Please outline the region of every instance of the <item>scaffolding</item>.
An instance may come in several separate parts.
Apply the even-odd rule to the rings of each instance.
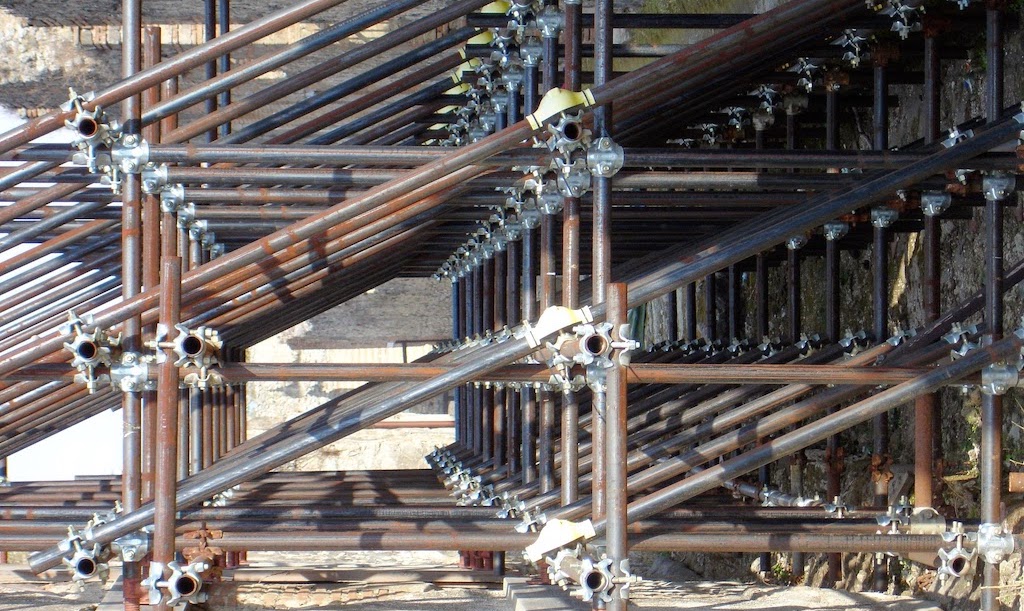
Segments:
[[[379,25],[423,3],[388,1],[244,62],[229,59],[257,41],[341,4],[341,0],[305,0],[230,31],[227,0],[207,13],[208,42],[163,59],[158,28],[142,25],[141,0],[123,0],[121,79],[1,135],[0,214],[0,250],[22,249],[0,262],[0,457],[10,455],[112,406],[124,408],[124,465],[121,479],[10,486],[0,492],[5,517],[0,550],[29,551],[35,572],[66,564],[78,580],[95,576],[120,553],[126,608],[200,601],[212,566],[235,566],[248,550],[434,549],[525,555],[547,578],[610,610],[625,609],[632,581],[628,550],[791,552],[793,573],[802,574],[806,553],[828,553],[829,582],[841,580],[839,553],[877,552],[873,586],[884,590],[893,577],[888,553],[921,559],[954,578],[983,566],[982,609],[999,609],[999,565],[1021,544],[1003,516],[1002,396],[1018,382],[1024,331],[1004,328],[1003,295],[1024,278],[1024,261],[1004,269],[1003,216],[1024,157],[1024,110],[1004,101],[1004,30],[1017,20],[1002,3],[886,1],[791,0],[761,14],[655,14],[614,12],[611,0],[548,2],[466,0],[443,4],[379,35]],[[452,338],[421,360],[402,365],[245,363],[245,348],[395,278],[431,276],[452,286]],[[454,391],[456,442],[428,456],[437,476],[414,472],[284,473],[275,468],[439,394]],[[979,519],[958,523],[940,507],[941,387],[966,384],[982,389]],[[246,383],[279,380],[369,382],[258,436],[246,434]],[[942,221],[958,221],[983,206],[983,289],[952,308],[942,309]],[[941,130],[942,60],[962,57],[968,36],[984,36],[986,77],[983,115]],[[924,325],[898,331],[889,320],[890,246],[896,234],[913,232],[923,244]],[[840,263],[844,251],[870,251],[871,330],[845,334]],[[910,404],[914,413],[913,503],[891,497],[890,411]],[[856,508],[842,499],[844,432],[872,422],[871,489]],[[658,300],[669,311],[666,341],[642,349],[628,313]],[[801,262],[824,260],[820,289],[825,329],[805,329]],[[889,126],[909,120],[891,89],[912,86],[922,99],[919,140],[892,145]],[[614,31],[707,30],[687,45],[614,42]],[[827,490],[801,490],[803,451],[825,448]],[[795,475],[791,492],[771,488],[766,467],[785,459]],[[787,300],[772,310],[770,278],[783,273]],[[75,135],[71,145],[32,142],[64,126]],[[841,136],[870,115],[866,147]],[[268,86],[257,78],[297,62],[302,65]],[[362,43],[336,51],[338,41],[373,30]]]

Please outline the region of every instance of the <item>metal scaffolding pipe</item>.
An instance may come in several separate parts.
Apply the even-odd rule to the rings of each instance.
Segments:
[[[164,82],[225,53],[239,48],[338,4],[344,0],[301,0],[295,4],[247,24],[208,43],[186,51],[153,67],[96,92],[94,97],[83,105],[88,110],[92,110],[97,106],[108,107],[117,102]],[[0,154],[63,127],[65,119],[71,118],[72,110],[62,111],[32,120],[26,124],[0,135]]]

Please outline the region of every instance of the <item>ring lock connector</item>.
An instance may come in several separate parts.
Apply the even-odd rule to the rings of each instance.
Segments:
[[[586,149],[591,141],[591,131],[585,128],[582,121],[583,111],[578,111],[574,113],[566,112],[561,113],[558,120],[547,125],[547,129],[550,134],[548,141],[549,150],[560,153],[567,156],[574,151]]]
[[[108,562],[112,556],[110,549],[96,542],[88,542],[84,533],[80,532],[73,527],[68,526],[68,537],[58,544],[58,548],[65,554],[61,561],[68,568],[72,571],[72,579],[76,582],[82,582],[95,577],[105,582],[109,572]]]
[[[200,326],[193,330],[182,324],[174,325],[179,333],[173,341],[173,352],[178,356],[175,365],[180,367],[184,366],[207,367],[218,363],[218,358],[222,343],[216,330],[205,326]]]
[[[954,521],[947,532],[942,533],[942,539],[948,543],[954,543],[950,549],[941,548],[937,551],[940,563],[937,571],[940,581],[944,581],[950,577],[958,578],[970,573],[970,569],[977,555],[977,548],[967,549],[964,542],[977,542],[978,535],[974,533],[967,533],[962,522]]]
[[[73,89],[69,89],[69,100],[61,109],[75,112],[73,118],[64,121],[65,127],[74,133],[73,144],[81,151],[72,157],[74,163],[87,166],[90,172],[97,173],[112,165],[109,147],[121,136],[121,128],[117,121],[108,118],[101,107],[97,106],[91,111],[84,108],[84,104],[92,100],[90,96],[79,96]]]
[[[111,336],[105,331],[92,325],[92,318],[88,316],[80,318],[72,310],[68,316],[68,322],[61,326],[59,330],[63,336],[70,336],[70,341],[63,343],[64,348],[70,352],[73,358],[71,365],[79,371],[74,377],[75,382],[85,384],[90,394],[96,390],[101,382],[109,381],[108,374],[98,374],[96,369],[102,366],[110,366],[115,356],[114,352],[120,345],[120,335]],[[92,327],[92,331],[86,331],[86,327]]]
[[[165,603],[169,606],[177,606],[187,603],[195,604],[205,602],[208,597],[206,593],[202,591],[204,581],[201,574],[209,570],[211,566],[206,560],[198,560],[190,564],[183,566],[174,561],[165,564],[158,562],[150,562],[150,574],[141,584],[149,589],[149,601],[151,605]]]

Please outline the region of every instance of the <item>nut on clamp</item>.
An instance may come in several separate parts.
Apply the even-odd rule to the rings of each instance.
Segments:
[[[149,552],[151,544],[153,526],[151,525],[140,530],[129,533],[115,539],[112,543],[113,547],[120,553],[123,562],[140,562]]]

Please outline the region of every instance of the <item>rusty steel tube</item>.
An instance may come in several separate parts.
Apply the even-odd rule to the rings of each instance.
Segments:
[[[476,33],[476,29],[464,27],[421,45],[412,51],[389,61],[373,66],[369,66],[356,76],[326,90],[306,98],[270,116],[253,122],[229,136],[218,140],[228,145],[244,142],[286,124],[306,116],[315,111],[369,86],[387,79],[399,72],[438,55],[449,48],[466,40]],[[345,61],[341,61],[338,70],[344,68]],[[383,6],[390,7],[398,3],[387,3]],[[414,4],[414,1],[406,0],[406,5]]]
[[[618,360],[618,355],[613,353],[613,365],[606,373],[607,379],[605,423],[606,431],[605,460],[605,513],[607,554],[613,560],[613,572],[616,577],[623,577],[621,562],[628,560],[628,551],[626,511],[627,507],[627,473],[626,462],[628,446],[626,368]],[[608,315],[607,319],[614,329],[620,329],[627,322],[627,297],[625,284],[610,283],[607,291]],[[614,591],[612,601],[607,605],[610,611],[625,610],[625,599]],[[595,422],[595,428],[601,426],[601,422]]]
[[[271,145],[294,142],[303,137],[311,135],[324,128],[381,103],[405,91],[411,90],[430,79],[458,66],[465,60],[458,53],[452,53],[417,70],[413,73],[365,93],[359,97],[342,103],[336,107],[329,110],[278,135],[272,137],[266,142]]]
[[[562,393],[561,446],[561,498],[563,505],[577,501],[579,494],[579,401],[576,393]],[[580,256],[580,198],[568,197],[563,199],[562,242],[562,300],[564,307],[579,308]],[[564,40],[565,67],[563,87],[570,91],[577,91],[581,89],[582,47],[582,5],[579,1],[564,2],[565,35]]]
[[[230,272],[262,260],[267,246],[280,253],[288,252],[288,245],[295,245],[346,218],[350,218],[383,203],[390,201],[392,206],[399,206],[405,203],[400,194],[407,193],[422,186],[425,196],[446,186],[445,176],[517,143],[532,131],[524,121],[475,144],[463,148],[451,156],[408,172],[401,178],[366,192],[363,196],[352,199],[316,216],[295,224],[287,231],[280,231],[264,239],[219,258],[183,278],[183,289],[186,293]],[[97,324],[106,325],[118,321],[123,316],[154,305],[155,291],[146,291],[137,298],[117,305],[97,317]],[[57,342],[49,341],[0,361],[0,369],[25,364],[58,348]]]
[[[1024,340],[1014,336],[977,350],[967,356],[893,388],[886,390],[765,443],[734,458],[729,459],[630,504],[628,514],[630,521],[641,519],[673,506],[700,493],[716,487],[720,481],[738,476],[825,439],[831,434],[869,420],[877,413],[897,407],[916,396],[933,390],[943,383],[961,378],[1020,350]],[[602,533],[605,527],[603,522],[594,522],[595,529]]]
[[[142,217],[141,288],[152,288],[159,285],[161,242],[161,215],[159,199],[156,195],[147,194],[143,196],[141,213]],[[141,458],[142,500],[150,500],[153,495],[155,464],[157,416],[156,412],[157,394],[153,391],[143,391],[142,396],[142,453]],[[143,67],[148,69],[158,64],[162,59],[161,28],[153,26],[145,26],[142,33],[142,55]],[[142,111],[150,109],[159,104],[161,93],[160,84],[142,91]],[[161,133],[161,122],[154,122],[142,128],[142,136],[151,146],[159,144]],[[155,335],[155,327],[151,325],[142,330],[148,336]]]
[[[168,140],[181,141],[191,138],[214,126],[243,115],[321,80],[326,77],[370,59],[400,44],[443,25],[487,4],[487,0],[462,0],[433,12],[424,17],[363,44],[333,59],[298,73],[279,83],[265,88],[201,118],[166,135]]]
[[[182,53],[150,69],[145,70],[95,93],[94,98],[84,105],[87,110],[92,110],[97,106],[109,107],[113,104],[173,77],[177,77],[188,70],[213,59],[224,53],[241,47],[338,4],[344,0],[301,0],[293,5],[254,21],[208,43]],[[62,127],[64,120],[72,117],[71,112],[63,110],[31,121],[0,135],[0,154]]]
[[[153,504],[153,518],[155,527],[153,539],[153,561],[165,564],[174,560],[174,543],[177,478],[178,384],[179,380],[175,354],[168,345],[164,349],[164,361],[160,364],[157,397],[157,418],[158,422],[155,477],[155,494]],[[161,257],[161,304],[160,321],[167,329],[173,329],[179,318],[180,306],[180,278],[181,262],[175,257]]]
[[[219,75],[167,100],[159,106],[147,111],[143,118],[146,124],[186,109],[204,99],[211,97],[254,79],[261,75],[301,58],[359,32],[383,20],[398,14],[408,9],[411,3],[406,1],[386,4],[353,18],[332,25],[285,47],[279,51],[271,53],[227,71],[222,70]]]

